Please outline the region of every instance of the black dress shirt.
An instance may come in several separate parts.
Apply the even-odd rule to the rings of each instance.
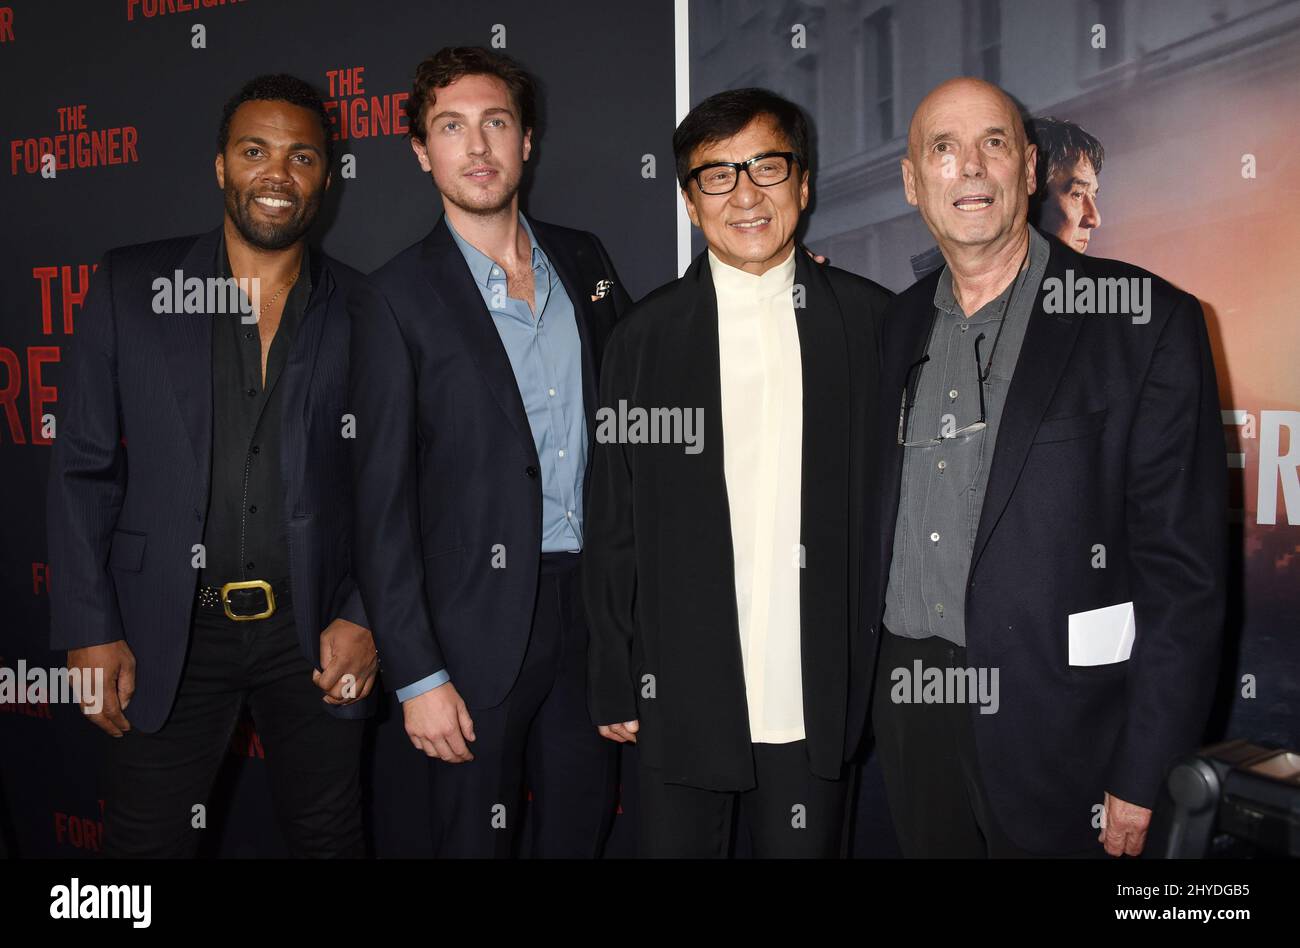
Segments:
[[[257,323],[244,323],[237,314],[212,317],[213,436],[212,477],[205,537],[206,563],[201,582],[205,585],[218,585],[236,580],[263,579],[276,584],[287,579],[289,570],[283,499],[284,487],[280,462],[280,400],[277,395],[277,383],[311,293],[309,252],[304,248],[299,277],[288,291],[281,320],[270,347],[264,385],[261,370],[262,347]],[[224,238],[217,249],[217,273],[223,277],[231,276]],[[279,288],[264,288],[261,295],[264,301]]]

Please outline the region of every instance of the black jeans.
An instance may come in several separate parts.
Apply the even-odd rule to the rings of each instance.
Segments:
[[[206,806],[216,774],[225,757],[245,699],[251,710],[265,752],[276,814],[291,854],[297,857],[361,857],[364,849],[360,802],[360,755],[365,721],[333,718],[322,700],[324,694],[311,680],[313,668],[300,649],[291,609],[283,608],[267,620],[234,622],[224,616],[197,611],[176,701],[167,722],[154,734],[130,731],[120,738],[108,738],[105,814],[105,857],[192,858],[200,839],[195,807]],[[209,813],[206,826],[215,825]]]
[[[640,856],[647,857],[727,858],[733,849],[733,827],[742,822],[748,825],[754,858],[840,858],[845,854],[849,779],[828,780],[811,773],[808,762],[806,740],[781,744],[753,743],[756,787],[746,791],[720,791],[667,783],[658,769],[640,765]]]

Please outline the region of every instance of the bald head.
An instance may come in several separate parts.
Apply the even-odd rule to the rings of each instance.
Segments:
[[[1000,87],[981,79],[970,77],[957,77],[944,82],[929,92],[918,105],[912,116],[908,136],[908,156],[915,162],[921,149],[931,145],[937,136],[945,132],[943,118],[953,113],[967,111],[973,108],[981,108],[1002,114],[1003,120],[997,125],[1010,137],[1022,152],[1028,141],[1019,108],[1011,97]]]

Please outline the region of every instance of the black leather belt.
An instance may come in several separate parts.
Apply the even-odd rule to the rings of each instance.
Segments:
[[[232,621],[251,621],[265,619],[274,615],[277,609],[288,605],[290,596],[288,582],[270,582],[258,579],[231,582],[220,585],[202,585],[198,586],[197,607],[207,612],[223,614]]]

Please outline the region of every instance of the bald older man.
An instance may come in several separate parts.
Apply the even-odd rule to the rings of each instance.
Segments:
[[[1225,470],[1215,376],[1204,321],[1197,299],[1136,266],[1084,256],[1039,234],[1027,222],[1027,203],[1035,188],[1035,155],[1015,104],[1000,88],[959,78],[935,88],[915,110],[902,169],[905,192],[939,245],[945,265],[895,298],[882,327],[880,538],[869,557],[865,613],[880,635],[872,718],[895,826],[906,856],[1139,855],[1166,765],[1198,744],[1211,701],[1224,612]]]

